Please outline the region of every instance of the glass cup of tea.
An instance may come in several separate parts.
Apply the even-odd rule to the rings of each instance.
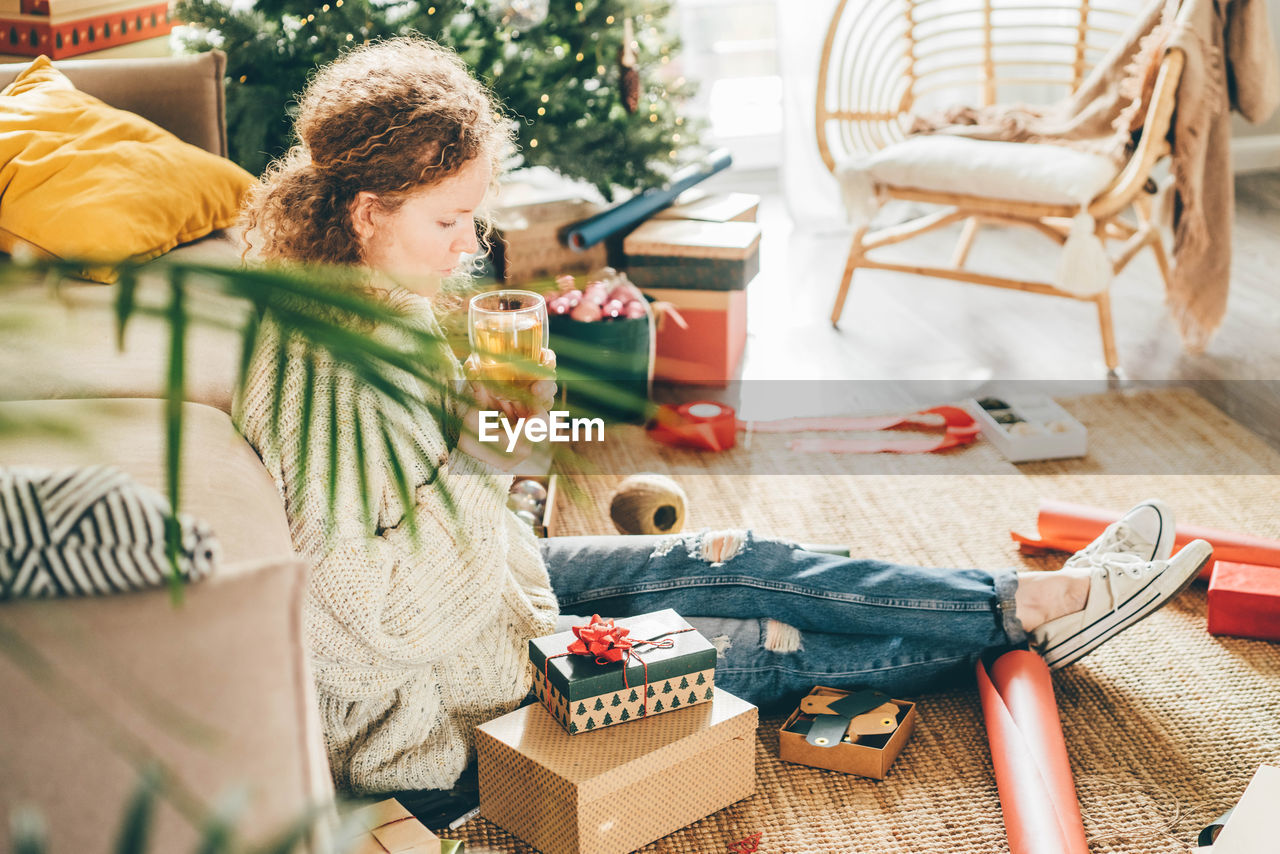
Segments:
[[[543,350],[549,345],[549,332],[546,303],[542,296],[532,291],[516,290],[501,290],[475,295],[469,302],[469,339],[472,352],[478,360],[484,378],[511,382],[532,379],[528,368],[541,364]]]

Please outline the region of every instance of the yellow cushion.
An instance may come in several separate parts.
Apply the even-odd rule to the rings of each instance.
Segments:
[[[42,55],[0,93],[0,250],[11,253],[23,243],[38,253],[98,263],[148,259],[235,222],[242,197],[255,179],[234,163],[186,143],[140,116],[112,107],[80,91]],[[85,273],[101,281],[108,281],[101,271]]]

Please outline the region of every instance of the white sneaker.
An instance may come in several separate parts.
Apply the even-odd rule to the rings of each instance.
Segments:
[[[1076,661],[1109,639],[1157,610],[1188,587],[1212,557],[1212,548],[1206,541],[1197,539],[1189,543],[1170,559],[1143,560],[1140,555],[1123,552],[1093,555],[1090,560],[1093,569],[1087,602],[1083,610],[1046,623],[1030,633],[1032,642],[1051,669],[1059,669]]]
[[[1136,505],[1117,521],[1106,528],[1102,534],[1090,544],[1067,560],[1062,569],[1092,566],[1101,556],[1116,553],[1135,555],[1144,561],[1167,560],[1171,555],[1175,534],[1174,515],[1172,509],[1158,499],[1150,499]]]

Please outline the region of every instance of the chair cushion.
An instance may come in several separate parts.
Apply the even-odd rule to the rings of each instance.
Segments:
[[[130,259],[145,260],[235,223],[241,199],[255,179],[236,164],[187,143],[137,115],[116,109],[78,90],[42,56],[0,93],[0,249],[11,252],[20,246],[62,258],[108,263]],[[102,281],[112,281],[111,271],[87,270],[85,276]]]
[[[1119,167],[1108,158],[1059,145],[989,141],[944,134],[912,137],[884,149],[857,165],[868,170],[873,181],[895,187],[1040,203],[1079,205],[1094,199],[1118,175]]]

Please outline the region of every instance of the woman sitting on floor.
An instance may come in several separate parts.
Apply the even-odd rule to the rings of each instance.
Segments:
[[[403,441],[404,459],[439,460],[439,474],[412,467],[414,505],[402,506],[387,459],[370,446],[361,480],[375,500],[376,518],[366,523],[353,477],[342,484],[337,515],[328,519],[326,466],[314,463],[306,473],[269,441],[277,364],[268,323],[240,413],[243,429],[283,489],[296,549],[315,564],[305,601],[305,629],[316,676],[329,761],[340,787],[357,793],[453,787],[472,752],[474,726],[515,708],[531,689],[527,640],[556,631],[560,611],[621,617],[672,607],[709,638],[718,638],[717,684],[757,705],[797,696],[814,685],[873,687],[900,696],[968,679],[982,652],[1032,642],[1054,668],[1070,664],[1180,593],[1210,557],[1209,545],[1198,540],[1171,557],[1173,514],[1157,500],[1141,503],[1056,573],[921,568],[810,552],[745,530],[665,537],[576,537],[539,540],[506,506],[510,468],[530,451],[524,444],[508,455],[476,438],[479,410],[503,408],[532,418],[546,413],[556,388],[549,380],[534,385],[537,405],[495,400],[477,383],[471,408],[434,396],[465,425],[455,437],[425,409]],[[510,142],[507,124],[456,55],[422,39],[398,39],[354,49],[317,74],[302,98],[295,125],[300,143],[268,172],[249,203],[245,220],[264,260],[351,265],[367,272],[368,288],[439,332],[428,298],[477,246],[475,220]],[[286,359],[281,428],[284,449],[307,436],[322,460],[329,442],[327,390],[318,383],[309,432],[297,421],[310,374],[299,359]],[[372,398],[339,376],[332,392],[349,428],[377,423]],[[449,382],[464,382],[463,368],[442,348],[440,362]],[[417,538],[407,532],[406,514],[416,519]],[[425,297],[395,286],[412,281]],[[443,502],[439,485],[446,486],[454,507]]]

